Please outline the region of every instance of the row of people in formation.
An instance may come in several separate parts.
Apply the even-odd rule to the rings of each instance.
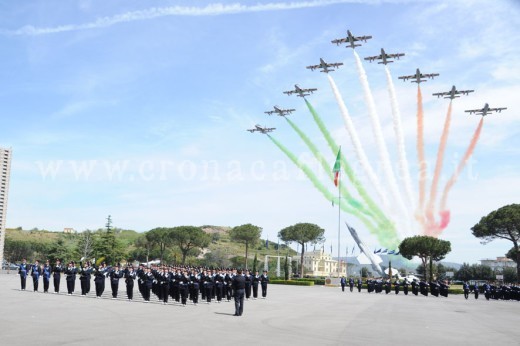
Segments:
[[[409,291],[415,295],[421,294],[427,296],[429,293],[437,297],[442,296],[447,297],[449,286],[446,282],[438,281],[427,282],[422,279],[419,283],[415,280],[411,281],[411,282],[406,279],[402,281],[396,279],[392,284],[392,280],[374,279],[367,279],[365,285],[368,293],[380,293],[384,292],[388,295],[393,290],[397,295],[402,290],[405,295],[408,295]],[[363,284],[361,279],[354,280],[353,277],[348,280],[342,276],[340,282],[343,292],[348,284],[351,292],[357,287],[358,291],[361,292]]]
[[[123,267],[118,264],[114,266],[108,266],[104,263],[97,267],[88,262],[82,263],[77,268],[74,262],[70,262],[64,267],[58,259],[52,267],[49,260],[43,266],[37,261],[33,264],[27,264],[26,259],[23,259],[18,271],[21,282],[21,290],[26,290],[26,281],[28,276],[32,277],[34,291],[38,291],[39,277],[43,278],[43,291],[47,294],[52,279],[55,293],[59,293],[61,277],[64,276],[67,284],[67,292],[70,296],[74,293],[77,276],[79,276],[82,296],[90,293],[92,277],[95,285],[96,297],[101,297],[105,289],[105,279],[109,279],[112,292],[112,298],[118,298],[119,283],[120,279],[124,279],[128,301],[133,299],[134,283],[137,281],[139,291],[145,301],[150,301],[151,293],[166,304],[170,298],[185,305],[188,299],[197,305],[200,296],[203,301],[210,303],[213,299],[220,303],[223,299],[230,301],[233,296],[232,280],[237,275],[242,275],[245,279],[245,299],[257,299],[260,285],[262,298],[266,299],[269,280],[267,270],[260,275],[258,271],[252,273],[247,270],[243,274],[238,274],[236,269],[212,269],[201,267],[178,266],[174,267],[153,265],[149,267],[142,265],[135,269],[132,265]]]

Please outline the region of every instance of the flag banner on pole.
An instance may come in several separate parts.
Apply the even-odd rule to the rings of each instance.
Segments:
[[[336,187],[338,186],[339,182],[339,176],[341,168],[340,160],[341,148],[341,146],[338,151],[336,159],[333,167],[334,179],[334,183]]]

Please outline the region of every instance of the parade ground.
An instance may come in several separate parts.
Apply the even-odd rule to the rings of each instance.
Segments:
[[[65,283],[62,278],[60,294],[44,293],[41,279],[38,293],[34,293],[32,282],[28,278],[26,291],[20,291],[19,276],[12,274],[0,274],[0,344],[5,345],[155,345],[159,344],[194,345],[386,345],[394,344],[442,345],[462,345],[517,344],[520,339],[520,318],[518,301],[486,301],[482,295],[477,301],[471,295],[468,301],[461,295],[453,295],[447,298],[428,297],[399,294],[368,294],[366,290],[342,293],[340,288],[269,285],[267,299],[246,300],[243,317],[234,317],[234,303],[228,302],[182,306],[172,303],[163,306],[154,297],[150,303],[143,303],[135,286],[136,301],[127,302],[123,284],[119,288],[119,299],[110,299],[108,279],[103,299],[95,299],[93,287],[88,297],[81,297],[78,279],[75,294],[69,297],[65,292]]]

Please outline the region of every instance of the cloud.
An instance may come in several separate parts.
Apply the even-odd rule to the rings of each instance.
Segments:
[[[172,16],[214,16],[245,13],[290,10],[330,6],[333,5],[351,3],[364,3],[369,4],[410,2],[412,0],[315,0],[313,1],[307,1],[284,3],[271,3],[251,5],[243,5],[239,3],[229,4],[216,3],[201,7],[172,6],[170,7],[154,7],[147,9],[128,12],[111,16],[101,17],[92,22],[81,24],[68,24],[52,27],[37,27],[30,25],[25,26],[15,30],[4,30],[0,31],[5,35],[12,35],[33,36],[51,34],[74,31],[109,27],[121,23],[146,20],[163,17]]]

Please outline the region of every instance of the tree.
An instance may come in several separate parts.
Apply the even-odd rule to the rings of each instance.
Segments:
[[[199,227],[191,226],[179,226],[171,229],[170,235],[172,240],[173,245],[178,246],[182,254],[182,264],[185,265],[187,254],[196,250],[202,249],[208,246],[211,240],[210,236]]]
[[[80,236],[78,241],[76,250],[80,258],[84,258],[88,260],[92,258],[91,257],[93,253],[93,247],[94,239],[92,231],[88,230],[85,230],[87,231],[82,232]]]
[[[505,255],[506,255],[506,257],[512,260],[516,263],[518,263],[518,259],[517,252],[513,246]]]
[[[368,269],[366,267],[362,267],[361,270],[360,274],[362,278],[367,278],[369,274]]]
[[[103,231],[94,239],[93,246],[93,256],[97,259],[104,257],[107,264],[115,264],[126,258],[126,254],[125,249],[112,230],[106,230],[108,231]]]
[[[305,244],[309,243],[316,244],[324,242],[324,231],[325,230],[314,224],[308,223],[300,223],[287,227],[279,231],[278,236],[282,241],[292,243],[290,242],[295,242],[301,245],[300,274],[302,278],[304,275],[304,268],[303,264]]]
[[[481,218],[479,222],[471,228],[472,232],[475,237],[483,239],[481,243],[486,244],[495,239],[505,239],[513,242],[513,248],[516,253],[517,272],[517,276],[520,277],[520,208],[520,204],[511,204],[500,208],[490,213],[486,216]],[[515,256],[511,253],[511,257]]]
[[[250,224],[245,224],[240,226],[237,226],[230,230],[229,235],[231,240],[241,243],[245,244],[245,268],[248,268],[247,264],[248,252],[249,245],[253,246],[257,243],[260,238],[261,233],[263,228]]]
[[[472,277],[472,273],[471,266],[467,263],[463,263],[461,267],[459,269],[455,274],[455,279],[459,280],[466,281],[470,280]]]
[[[255,256],[253,262],[253,272],[254,274],[257,270],[258,261],[257,257],[257,253],[255,253]]]
[[[161,264],[164,257],[165,250],[172,245],[171,228],[158,227],[160,228],[155,228],[145,233],[146,240],[153,246],[159,247],[160,257]]]
[[[428,268],[426,267],[428,260],[430,264],[429,279],[433,282],[433,261],[439,261],[445,258],[446,254],[451,251],[451,242],[428,236],[415,236],[413,237],[405,238],[399,246],[399,250],[402,256],[410,260],[415,256],[419,257],[421,260],[426,274]]]
[[[518,282],[518,277],[516,270],[513,269],[515,268],[507,267],[503,269],[502,274],[504,278],[505,279],[503,279],[505,283],[513,283]]]
[[[47,257],[51,262],[52,263],[56,263],[56,260],[60,259],[63,263],[66,263],[74,258],[71,252],[64,243],[63,239],[59,238],[56,242],[51,245],[48,251]]]

